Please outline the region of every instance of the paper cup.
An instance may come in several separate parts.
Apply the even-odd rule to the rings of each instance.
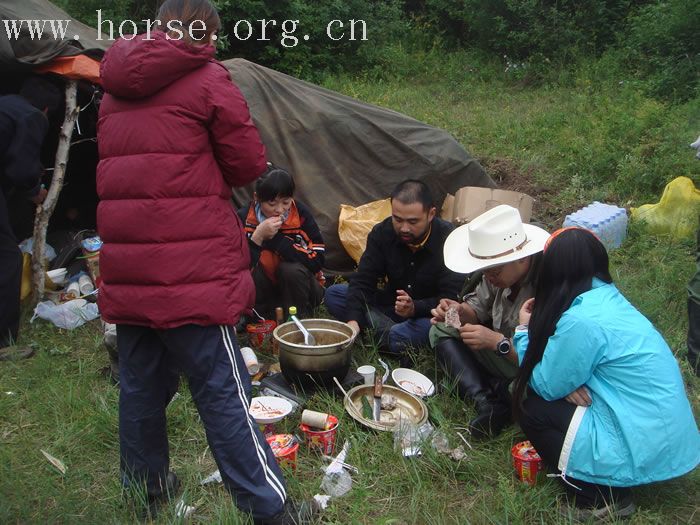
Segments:
[[[260,369],[260,366],[256,355],[254,351],[249,347],[241,347],[240,351],[249,374],[252,376],[258,373]]]
[[[304,410],[301,418],[301,422],[311,428],[318,429],[326,430],[327,428],[329,418],[329,414],[308,410]]]
[[[364,365],[357,368],[358,373],[363,376],[365,385],[374,385],[374,378],[376,371],[375,367],[371,365]]]

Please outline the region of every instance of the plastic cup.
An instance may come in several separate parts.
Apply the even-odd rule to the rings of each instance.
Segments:
[[[249,374],[252,376],[258,373],[260,369],[260,366],[256,355],[252,348],[248,347],[241,347],[240,351]]]
[[[371,365],[364,365],[357,368],[358,373],[363,376],[365,385],[374,385],[374,379],[376,371],[375,367]]]
[[[94,285],[91,279],[88,275],[85,274],[80,276],[78,282],[81,295],[86,295],[93,291],[94,291]]]
[[[75,299],[81,296],[80,290],[80,286],[77,280],[70,283],[67,288],[65,294],[66,299]]]

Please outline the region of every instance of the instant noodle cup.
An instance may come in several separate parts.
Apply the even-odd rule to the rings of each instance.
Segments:
[[[516,476],[522,482],[530,486],[536,485],[538,476],[544,469],[543,464],[539,455],[529,441],[524,441],[514,445],[511,450],[511,453]]]
[[[299,444],[292,434],[276,434],[266,438],[280,467],[288,467],[296,471],[296,463]]]
[[[321,454],[330,455],[334,452],[337,430],[339,423],[336,416],[330,415],[329,414],[325,429],[313,428],[303,423],[299,426],[305,437],[305,442],[309,449],[317,449]]]
[[[270,342],[272,339],[272,334],[277,324],[274,320],[263,320],[256,323],[251,323],[246,325],[246,331],[248,335],[250,345],[255,349],[259,350],[263,350],[265,346],[269,346]]]

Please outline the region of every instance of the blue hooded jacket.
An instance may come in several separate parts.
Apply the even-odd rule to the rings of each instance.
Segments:
[[[612,486],[633,486],[677,477],[694,469],[700,461],[700,438],[675,357],[662,337],[649,321],[624,298],[614,285],[594,279],[592,289],[576,297],[571,306],[561,317],[545,348],[542,360],[535,366],[529,383],[538,395],[549,401],[563,398],[584,384],[589,391],[592,401],[591,407],[577,407],[569,427],[558,464],[564,478],[568,476],[594,483]],[[516,331],[514,342],[521,363],[528,345],[527,331]]]

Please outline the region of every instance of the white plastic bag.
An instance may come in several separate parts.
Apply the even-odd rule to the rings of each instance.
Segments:
[[[74,329],[89,321],[99,317],[99,313],[97,304],[88,302],[84,299],[76,299],[60,304],[56,304],[50,301],[40,302],[36,307],[30,322],[32,322],[38,317],[50,321],[57,327],[67,329]]]
[[[32,254],[33,250],[33,243],[34,241],[33,236],[22,241],[19,245],[20,250],[24,253]],[[47,243],[44,246],[44,258],[49,262],[53,260],[57,256],[55,249]]]

